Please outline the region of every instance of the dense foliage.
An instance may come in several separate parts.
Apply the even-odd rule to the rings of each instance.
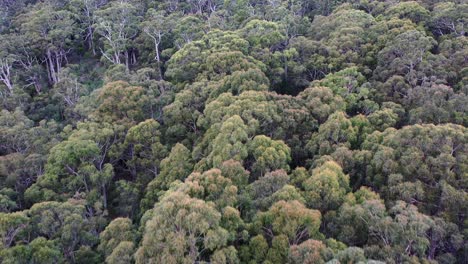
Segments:
[[[0,263],[350,263],[468,263],[468,4],[463,0],[257,0],[0,0]]]

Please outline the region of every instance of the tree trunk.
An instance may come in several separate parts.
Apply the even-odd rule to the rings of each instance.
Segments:
[[[93,55],[96,55],[95,45],[94,44],[94,39],[93,34],[94,34],[92,26],[88,26],[88,45],[90,50],[92,51]]]
[[[125,60],[125,64],[128,72],[129,68],[129,54],[127,49],[124,53]]]
[[[159,48],[160,41],[155,41],[155,49],[156,55],[155,60],[156,58],[158,70],[159,80],[163,80],[161,65],[161,62]]]
[[[55,56],[52,53],[50,49],[47,50],[46,59],[46,64],[49,72],[48,77],[49,75],[49,81],[53,84],[54,84],[58,83],[59,79],[58,78],[58,72],[60,65],[59,58],[57,58],[57,52],[54,52]],[[57,70],[56,68],[57,66]]]
[[[11,95],[13,92],[13,85],[11,79],[11,66],[6,59],[0,61],[0,81],[2,81],[4,83],[8,90]]]

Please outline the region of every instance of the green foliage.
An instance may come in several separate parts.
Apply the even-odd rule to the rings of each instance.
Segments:
[[[51,151],[46,167],[46,171],[33,186],[26,190],[25,195],[29,201],[34,202],[53,200],[61,200],[83,192],[90,205],[97,206],[96,202],[99,202],[103,208],[107,208],[107,187],[114,175],[113,166],[108,163],[105,164],[99,163],[100,155],[100,150],[95,142],[88,140],[68,140],[56,145]],[[98,165],[93,162],[97,161]]]
[[[373,186],[384,189],[385,198],[398,198],[410,202],[416,200],[423,202],[417,205],[426,212],[433,210],[443,212],[445,208],[438,208],[434,207],[444,196],[434,194],[442,191],[443,186],[452,186],[461,193],[466,193],[464,177],[466,155],[463,153],[466,146],[466,128],[448,123],[447,125],[420,125],[408,126],[398,130],[390,128],[381,133],[377,131],[365,141],[364,148],[372,151],[373,157],[368,167],[371,171],[367,180]],[[447,218],[451,218],[458,214],[458,209],[446,215]],[[431,181],[434,185],[422,187],[421,184],[426,184]],[[464,206],[460,204],[460,210]]]
[[[308,205],[312,208],[320,209],[321,211],[336,210],[344,200],[346,195],[349,190],[349,176],[344,174],[341,167],[333,161],[329,161],[318,167],[313,170],[311,177],[304,181],[302,184],[305,191],[304,195]]]
[[[349,120],[343,112],[337,112],[332,114],[325,123],[321,125],[318,132],[313,134],[307,146],[313,154],[324,155],[330,154],[340,146],[344,146],[349,148],[356,143],[357,132],[351,121]]]
[[[223,175],[231,180],[234,184],[240,188],[242,188],[246,186],[248,182],[250,172],[246,170],[245,169],[240,162],[232,160],[227,160],[221,164],[220,169]]]
[[[327,54],[320,60],[325,60],[326,65],[325,69],[334,71],[343,69],[352,66],[357,66],[369,72],[367,66],[373,59],[372,45],[368,45],[375,41],[372,34],[369,34],[368,28],[375,24],[375,19],[369,14],[363,11],[350,8],[346,5],[344,8],[340,8],[328,16],[317,16],[313,21],[311,27],[310,34],[313,39],[320,41],[326,46]]]
[[[393,16],[397,17],[401,19],[408,19],[415,23],[415,24],[424,23],[429,20],[429,15],[430,15],[429,11],[422,6],[418,3],[414,1],[410,1],[408,2],[400,3],[391,7],[386,12],[388,16]]]
[[[266,174],[250,184],[246,189],[248,196],[244,197],[246,205],[243,205],[247,207],[252,205],[253,213],[259,209],[263,211],[267,210],[274,202],[273,195],[287,185],[289,181],[289,177],[285,171],[281,170],[277,170]]]
[[[176,180],[183,180],[188,177],[191,172],[193,168],[193,163],[191,157],[190,152],[184,145],[180,144],[176,144],[172,149],[168,156],[161,161],[161,170],[158,176],[151,181],[147,186],[145,196],[141,202],[141,206],[143,211],[150,209],[158,199],[161,191],[167,190],[172,182]]]
[[[266,130],[271,128],[275,121],[279,121],[281,117],[277,113],[277,108],[273,103],[268,100],[267,94],[260,92],[252,91],[248,91],[237,96],[227,93],[222,94],[215,100],[206,105],[204,112],[204,116],[199,119],[199,124],[208,127],[212,126],[217,123],[225,120],[235,115],[241,117],[244,122],[252,133],[258,129],[267,131]]]
[[[132,170],[132,172],[135,176],[140,184],[144,186],[153,178],[159,174],[160,161],[166,156],[166,147],[160,143],[161,139],[160,124],[156,121],[152,119],[148,119],[130,128],[126,134],[125,143],[129,149],[129,156],[127,164]]]
[[[291,263],[324,263],[327,261],[331,254],[330,250],[320,241],[309,239],[298,245],[291,246],[291,250],[290,259]]]
[[[0,0],[0,263],[215,263],[219,264],[332,263],[466,263],[468,226],[467,134],[468,116],[468,5],[462,0],[430,0],[398,1],[372,0],[209,1],[177,0],[152,1],[122,0]]]
[[[118,244],[116,248],[112,251],[112,254],[106,258],[106,263],[113,264],[123,264],[133,262],[134,246],[133,242],[127,241],[123,241]]]
[[[212,204],[199,199],[193,198],[186,194],[176,191],[175,192],[169,191],[154,208],[154,216],[146,223],[145,234],[141,245],[136,254],[136,263],[144,263],[153,261],[158,262],[192,262],[198,259],[201,251],[214,252],[221,249],[226,245],[228,232],[220,226],[221,214],[216,210]]]
[[[259,135],[254,138],[250,143],[249,147],[255,161],[252,167],[253,171],[258,173],[262,175],[267,172],[272,171],[279,169],[289,170],[290,154],[290,150],[288,146],[281,141],[277,141],[273,140],[268,137],[263,135]]]
[[[313,86],[302,91],[299,95],[304,102],[306,107],[312,112],[313,117],[317,119],[321,123],[325,122],[328,117],[335,112],[340,110],[344,110],[345,104],[341,96],[336,96],[337,92],[332,88],[328,86]]]
[[[218,134],[214,140],[212,150],[207,158],[210,163],[214,167],[219,167],[223,162],[231,159],[235,160],[240,161],[244,160],[247,156],[247,148],[246,144],[248,139],[247,128],[242,119],[238,116],[234,115],[222,123]]]
[[[214,203],[220,209],[227,206],[234,207],[237,202],[237,187],[232,184],[231,180],[221,175],[221,171],[218,169],[212,169],[203,173],[199,173],[195,172],[188,176],[184,183],[174,188],[178,191],[189,194],[191,197]]]
[[[128,245],[120,245],[124,242],[128,242],[133,243],[135,235],[132,229],[132,224],[130,219],[126,218],[117,218],[112,221],[109,224],[105,229],[100,235],[100,243],[98,249],[103,253],[106,258],[111,256],[117,254],[122,254],[116,252],[126,251],[122,248],[129,248]],[[110,258],[115,258],[114,256]],[[116,253],[114,254],[114,250]]]
[[[291,244],[297,244],[308,237],[313,238],[321,237],[318,230],[321,222],[321,216],[320,211],[308,209],[301,203],[293,200],[288,202],[280,201],[272,205],[272,206],[267,212],[258,214],[255,221],[267,228],[275,235],[286,235]]]
[[[131,86],[127,83],[122,81],[118,81],[109,83],[102,88],[98,96],[98,101],[99,105],[93,117],[97,120],[110,122],[134,124],[144,120],[145,113],[144,108],[147,103],[148,98],[145,97],[143,88],[139,87]]]
[[[240,31],[241,35],[248,41],[249,41],[250,45],[259,47],[260,48],[271,47],[277,44],[283,40],[284,36],[281,32],[277,23],[272,22],[259,20],[250,20]]]
[[[97,243],[96,230],[99,230],[99,219],[92,216],[85,216],[85,206],[78,200],[71,200],[65,203],[53,202],[36,203],[28,210],[9,214],[1,215],[0,232],[2,239],[2,247],[0,251],[0,255],[2,262],[11,263],[19,263],[18,260],[34,263],[61,262],[70,262],[75,258],[79,258],[79,253],[82,247],[94,247]]]
[[[64,261],[64,259],[60,250],[56,243],[54,241],[50,241],[43,237],[38,237],[30,242],[28,246],[17,246],[8,250],[2,251],[1,256],[4,263],[24,263],[28,262],[35,263],[56,263]],[[23,261],[25,262],[19,262],[19,260]]]
[[[128,49],[131,47],[131,41],[136,35],[138,31],[137,22],[138,24],[137,8],[130,2],[116,2],[112,1],[102,9],[96,11],[95,14],[96,17],[95,30],[101,37],[104,43],[104,49],[102,52],[103,59],[107,60],[114,64],[123,64],[124,60],[128,69],[129,59]]]
[[[417,79],[422,75],[425,67],[431,67],[425,65],[428,61],[421,58],[428,56],[428,51],[432,48],[436,41],[417,30],[412,30],[400,34],[392,41],[387,43],[385,47],[378,53],[378,61],[379,65],[376,70],[380,71],[379,78],[385,80],[394,75],[399,75],[404,77],[406,82],[413,86],[417,83]]]

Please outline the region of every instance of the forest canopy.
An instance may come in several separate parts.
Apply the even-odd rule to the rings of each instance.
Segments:
[[[256,0],[0,0],[0,264],[78,263],[137,263],[295,264],[408,263],[435,264],[468,263],[468,3],[464,0]]]

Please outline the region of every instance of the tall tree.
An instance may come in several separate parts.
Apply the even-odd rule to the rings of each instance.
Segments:
[[[60,79],[60,73],[63,67],[68,61],[68,55],[69,51],[72,46],[77,30],[73,16],[71,12],[65,10],[55,9],[53,5],[46,3],[38,3],[32,7],[30,11],[17,17],[17,23],[21,34],[27,35],[33,41],[29,48],[37,50],[37,54],[41,59],[43,58],[47,67],[49,80],[53,84],[57,83]]]
[[[280,140],[273,140],[266,136],[262,135],[257,135],[249,144],[249,148],[254,160],[252,167],[254,171],[258,173],[262,176],[267,172],[272,171],[279,169],[289,170],[289,166],[288,164],[291,160],[290,153],[290,149],[285,143]]]
[[[181,192],[175,192],[169,191],[154,207],[154,216],[146,224],[142,244],[136,254],[136,263],[159,262],[186,262],[209,261],[212,254],[226,246],[228,232],[220,226],[221,214],[216,210],[212,204],[199,199],[193,198],[188,195]]]
[[[100,35],[104,44],[104,49],[101,48],[103,58],[114,64],[125,64],[129,68],[130,64],[136,63],[136,55],[131,49],[131,43],[138,33],[138,23],[137,8],[129,1],[113,1],[95,13],[97,22],[95,25],[96,33]]]
[[[157,11],[154,9],[149,9],[147,12],[145,21],[142,22],[142,30],[145,34],[145,35],[151,39],[154,45],[154,50],[155,56],[154,60],[156,60],[159,74],[159,79],[163,79],[162,71],[161,50],[161,44],[164,36],[168,34],[173,26],[172,24],[173,22],[164,11]]]
[[[248,155],[247,148],[246,144],[248,139],[247,128],[242,120],[239,116],[235,115],[226,120],[220,127],[219,133],[213,141],[212,150],[207,158],[214,167],[218,167],[225,161],[232,159],[242,162]]]
[[[152,179],[156,177],[159,173],[160,162],[166,155],[167,150],[161,143],[161,139],[160,124],[156,121],[152,119],[149,119],[134,126],[128,130],[125,140],[125,143],[128,147],[128,158],[127,163],[133,176],[138,179],[138,182],[144,186]]]
[[[94,37],[95,33],[95,26],[97,17],[95,13],[101,8],[108,3],[108,0],[72,0],[70,3],[72,9],[78,16],[80,21],[85,29],[84,32],[84,39],[87,43],[88,47],[95,56],[96,54],[96,46]]]
[[[109,223],[105,230],[100,233],[99,237],[100,239],[99,250],[102,251],[105,257],[108,257],[113,254],[113,250],[114,251],[119,247],[122,242],[128,242],[133,243],[135,236],[133,229],[131,220],[127,218],[116,218]]]
[[[259,213],[256,217],[254,225],[260,225],[257,230],[264,230],[266,236],[270,239],[283,235],[288,239],[288,244],[295,245],[299,244],[309,238],[320,238],[321,236],[318,229],[319,229],[321,221],[321,215],[319,211],[315,210],[307,209],[304,205],[297,201],[288,201],[290,202],[280,201],[276,203],[266,212]]]
[[[329,161],[311,171],[312,176],[303,182],[303,187],[305,190],[304,196],[309,206],[321,210],[322,212],[330,210],[335,210],[343,203],[346,194],[350,191],[349,184],[349,176],[344,174],[341,167],[333,161]]]
[[[151,208],[158,199],[158,196],[160,196],[162,191],[169,189],[171,183],[176,180],[183,180],[191,174],[194,165],[192,160],[190,151],[183,145],[178,143],[171,150],[171,151],[167,157],[161,161],[161,170],[159,175],[155,178],[147,185],[146,190],[145,197],[142,199],[141,204],[142,210],[146,210]]]

